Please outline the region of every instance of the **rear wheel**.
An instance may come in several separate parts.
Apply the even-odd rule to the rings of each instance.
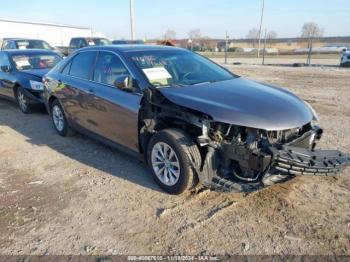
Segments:
[[[155,180],[160,187],[165,191],[171,194],[180,194],[196,186],[198,180],[193,173],[193,167],[199,167],[201,162],[201,157],[197,146],[187,134],[181,130],[173,129],[167,129],[156,134],[152,137],[149,143],[147,155],[149,165],[151,166]]]
[[[64,137],[73,135],[74,133],[69,126],[65,115],[63,109],[58,100],[54,100],[51,106],[51,117],[55,128],[59,135],[63,136]]]
[[[27,114],[31,113],[31,107],[29,101],[29,100],[26,96],[22,87],[20,87],[16,90],[15,95],[15,97],[19,107],[22,113]]]

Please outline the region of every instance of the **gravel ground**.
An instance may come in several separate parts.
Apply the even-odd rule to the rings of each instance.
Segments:
[[[69,138],[61,138],[54,132],[49,117],[40,111],[28,116],[21,114],[14,104],[0,99],[0,254],[30,254],[34,255],[49,254],[193,254],[350,254],[350,173],[348,169],[335,178],[304,177],[295,179],[285,184],[247,195],[239,194],[221,194],[202,189],[178,197],[166,195],[155,185],[147,168],[137,160],[80,135]],[[333,68],[297,68],[243,65],[229,67],[237,74],[261,81],[284,86],[312,104],[319,113],[325,130],[325,136],[319,147],[326,148],[337,148],[350,153],[350,83],[349,70]]]

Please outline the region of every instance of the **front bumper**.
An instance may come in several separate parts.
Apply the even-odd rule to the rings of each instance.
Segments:
[[[241,147],[227,144],[221,146],[221,155],[225,156],[226,161],[239,160],[241,165],[257,172],[259,177],[257,180],[251,181],[238,179],[233,173],[222,175],[219,167],[223,164],[223,160],[216,148],[210,148],[204,163],[202,170],[199,171],[199,177],[204,185],[216,191],[225,192],[234,192],[238,193],[243,192],[247,193],[259,190],[270,186],[276,184],[285,182],[298,176],[333,176],[342,171],[345,167],[350,165],[350,155],[344,154],[336,150],[314,150],[315,144],[315,139],[319,139],[323,133],[321,129],[316,128],[301,137],[288,144],[280,146],[271,146],[264,152],[260,152],[250,151]]]
[[[344,154],[339,151],[335,150],[317,150],[311,151],[306,149],[288,146],[284,146],[280,151],[274,148],[270,148],[273,158],[272,166],[277,170],[283,173],[291,175],[300,176],[333,176],[342,171],[346,166],[350,165],[350,156]]]
[[[24,88],[23,91],[26,97],[29,99],[30,103],[37,104],[43,104],[44,102],[43,91],[35,91]]]

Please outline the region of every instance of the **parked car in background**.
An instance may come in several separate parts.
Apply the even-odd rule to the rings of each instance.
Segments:
[[[241,78],[222,67],[203,57],[190,51],[173,47],[122,45],[118,46],[92,47],[79,50],[71,57],[62,62],[45,76],[45,104],[51,116],[54,128],[62,137],[72,134],[74,130],[85,133],[105,143],[125,148],[143,156],[151,168],[156,182],[166,191],[172,194],[178,194],[195,186],[198,180],[204,185],[221,191],[240,192],[250,192],[278,183],[284,182],[297,176],[329,176],[334,175],[350,163],[350,157],[337,151],[325,151],[315,150],[316,143],[321,138],[323,130],[318,126],[318,118],[313,108],[287,90]]]
[[[58,63],[62,60],[62,57],[53,51],[39,50],[28,50],[6,50],[0,51],[0,96],[6,98],[13,100],[17,102],[21,111],[26,114],[31,112],[31,107],[35,104],[42,103],[43,99],[42,95],[43,89],[42,77]]]
[[[27,49],[39,49],[53,51],[57,53],[59,55],[63,57],[64,56],[62,52],[58,49],[51,46],[50,44],[43,40],[36,39],[16,38],[3,38],[1,46],[1,50],[13,50],[18,49],[22,50]]]
[[[141,40],[115,40],[111,42],[113,43],[111,44],[115,45],[119,45],[132,44],[143,44],[145,43]]]
[[[79,49],[90,46],[102,46],[109,45],[111,44],[110,40],[106,39],[107,38],[91,37],[77,37],[71,39],[70,44],[68,50],[68,54],[70,54]]]
[[[342,67],[350,67],[350,51],[346,50],[348,51],[343,52],[342,55],[340,65]]]

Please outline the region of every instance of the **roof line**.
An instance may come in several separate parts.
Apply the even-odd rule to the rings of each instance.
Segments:
[[[77,29],[81,29],[92,30],[91,28],[85,27],[73,26],[69,25],[57,24],[52,23],[36,22],[32,22],[21,20],[15,20],[3,18],[0,18],[0,22],[7,22],[23,24],[41,25],[56,27],[61,27]]]

